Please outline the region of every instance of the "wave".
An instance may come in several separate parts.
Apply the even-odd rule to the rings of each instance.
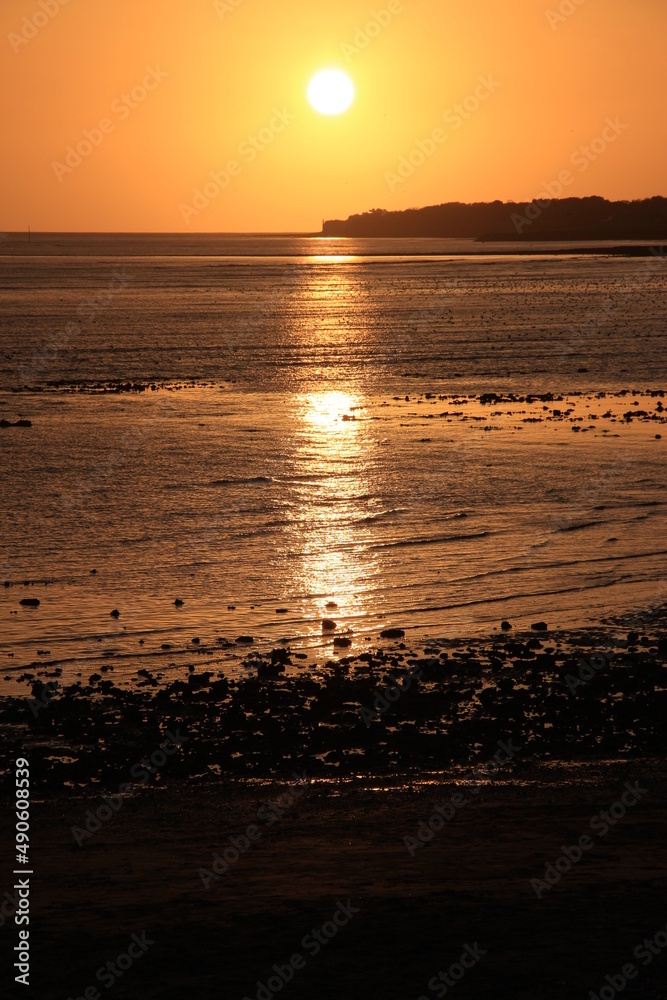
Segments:
[[[548,562],[541,562],[539,566],[520,564],[499,569],[486,570],[469,576],[452,578],[450,582],[460,584],[485,579],[489,577],[502,576],[517,573],[530,573],[536,570],[542,571],[548,569],[560,569],[574,567],[582,567],[598,563],[613,564],[625,561],[657,557],[666,554],[660,551],[653,552],[635,552],[618,555],[598,556],[581,559],[566,559]]]
[[[665,505],[665,501],[655,500],[648,501],[637,501],[623,502],[615,504],[601,504],[591,508],[595,511],[612,510],[624,510],[647,507],[660,507]]]
[[[425,538],[403,539],[374,545],[370,547],[375,550],[390,549],[404,547],[422,546],[468,540],[472,540],[484,538],[495,533],[488,531],[473,533],[464,533],[455,535],[435,536]]]
[[[212,487],[218,487],[236,485],[263,484],[270,483],[276,481],[271,477],[266,476],[244,477],[235,478],[229,478],[214,480],[208,484]]]
[[[409,508],[399,507],[366,515],[358,519],[356,523],[361,524],[374,522],[392,517],[394,515],[407,512]]]
[[[583,530],[587,528],[612,523],[608,520],[594,520],[596,521],[580,522],[560,527],[556,529],[557,532],[562,533]]]

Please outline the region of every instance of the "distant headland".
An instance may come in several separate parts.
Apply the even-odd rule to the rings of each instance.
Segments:
[[[480,241],[525,241],[529,242],[575,240],[664,240],[667,236],[667,198],[659,197],[629,201],[610,201],[598,196],[580,198],[542,199],[527,203],[493,201],[468,204],[452,202],[434,206],[396,211],[376,209],[341,220],[324,221],[321,235],[332,237],[414,238],[465,238]]]

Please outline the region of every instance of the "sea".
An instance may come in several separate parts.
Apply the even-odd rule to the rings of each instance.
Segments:
[[[366,240],[287,236],[233,236],[7,234],[0,242],[0,485],[0,675],[6,688],[37,665],[57,667],[64,677],[85,677],[100,664],[112,664],[117,684],[145,665],[167,677],[204,652],[234,672],[242,649],[269,650],[283,643],[302,652],[301,670],[336,657],[332,636],[347,636],[352,654],[379,644],[383,629],[401,627],[409,638],[489,635],[506,618],[519,630],[541,620],[558,629],[582,628],[665,602],[666,596],[664,413],[667,267],[663,256],[613,255],[605,244],[587,245],[485,244],[462,240]],[[324,618],[335,621],[336,632],[322,631]]]

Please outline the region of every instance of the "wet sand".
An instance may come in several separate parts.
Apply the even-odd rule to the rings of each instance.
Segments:
[[[96,970],[125,951],[134,932],[154,943],[113,987],[118,998],[256,997],[258,986],[299,952],[307,962],[284,990],[285,997],[346,999],[431,997],[427,982],[456,962],[467,944],[488,952],[455,988],[459,997],[546,998],[587,997],[630,960],[636,946],[666,927],[665,768],[642,761],[618,764],[558,789],[508,783],[485,789],[411,858],[403,840],[454,788],[448,785],[417,792],[312,789],[221,876],[205,888],[199,873],[257,818],[257,809],[279,796],[285,786],[249,791],[218,784],[202,793],[179,784],[131,802],[82,848],[74,846],[69,827],[80,823],[91,800],[65,800],[52,794],[34,810],[34,985],[29,994],[38,998],[78,997],[95,979]],[[621,820],[539,900],[530,884],[590,827],[590,817],[616,801],[626,782],[640,778],[651,793]],[[330,921],[340,902],[360,910],[315,956],[301,944],[306,934]],[[656,999],[664,997],[665,958],[655,957],[627,995]],[[5,943],[15,930],[8,924],[0,932]]]
[[[19,751],[30,759],[34,799],[32,827],[34,982],[32,997],[82,997],[101,967],[126,952],[134,933],[148,946],[112,988],[118,998],[264,997],[259,987],[298,952],[304,960],[280,995],[342,999],[435,997],[428,981],[457,963],[466,946],[483,955],[456,985],[457,997],[556,998],[596,995],[625,963],[634,962],[640,971],[627,996],[662,999],[666,955],[643,966],[632,952],[665,928],[667,880],[665,730],[667,612],[655,607],[636,617],[575,633],[503,630],[485,640],[411,647],[400,636],[386,639],[382,650],[332,661],[320,674],[288,673],[284,648],[264,657],[245,654],[246,676],[233,683],[196,668],[185,681],[160,689],[145,675],[139,687],[120,689],[102,678],[45,694],[40,681],[29,699],[2,699],[3,787]],[[374,697],[410,676],[410,687],[384,706]],[[351,915],[328,941],[339,904]],[[1,823],[4,858],[10,845],[10,813]],[[327,928],[316,956],[311,931]],[[16,931],[7,920],[0,934],[7,943]],[[376,714],[367,724],[360,709]]]

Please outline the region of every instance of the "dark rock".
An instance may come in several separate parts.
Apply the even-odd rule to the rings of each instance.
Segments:
[[[210,686],[212,673],[206,671],[200,675],[190,674],[188,678],[188,684],[191,690],[200,690]]]
[[[4,419],[0,419],[0,428],[8,428],[12,427],[21,428],[28,428],[32,427],[32,421],[25,419],[20,419],[13,423]]]
[[[282,673],[284,673],[286,668],[284,663],[269,663],[263,662],[259,664],[258,671],[258,678],[276,678]]]
[[[195,637],[190,641],[195,645],[199,645],[201,640],[200,639],[199,637]]]
[[[117,619],[120,617],[120,612],[116,609],[110,613],[110,617]]]
[[[628,644],[633,645],[637,643],[639,639],[639,635],[636,631],[632,631],[627,634],[627,640]]]
[[[254,638],[251,636],[243,635],[236,638],[236,644],[241,645],[252,645],[254,642]]]
[[[334,640],[333,644],[335,648],[347,648],[352,645],[352,641],[350,638],[343,636],[336,636]]]
[[[326,605],[327,609],[337,609],[338,607],[337,603],[334,601],[328,601]]]
[[[182,607],[184,603],[183,599],[176,598],[173,604],[177,607]]]
[[[322,631],[331,631],[336,630],[337,626],[336,622],[331,619],[322,619]]]
[[[25,607],[31,607],[35,608],[40,606],[40,600],[35,598],[28,598],[20,600],[20,604]]]
[[[501,624],[501,629],[504,631],[509,631],[513,628],[510,622],[506,620],[503,620]]]
[[[381,631],[381,637],[388,639],[396,639],[403,638],[405,634],[404,630],[400,628],[389,628]]]
[[[546,622],[541,621],[532,624],[531,629],[535,631],[548,631],[548,626]]]

